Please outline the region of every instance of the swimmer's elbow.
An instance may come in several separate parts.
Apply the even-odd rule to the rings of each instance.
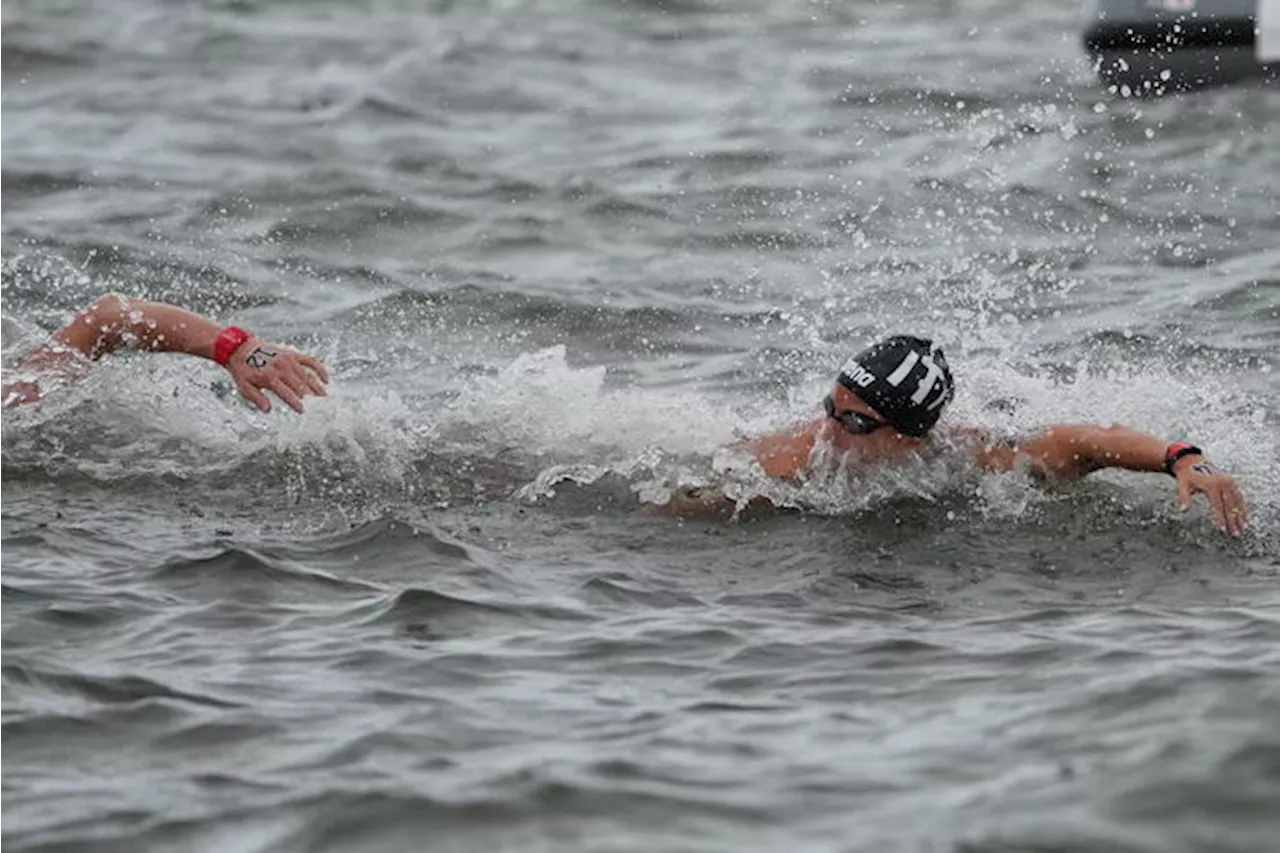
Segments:
[[[82,312],[88,322],[101,328],[110,328],[116,330],[123,328],[126,323],[126,314],[129,308],[130,299],[118,293],[110,292],[101,296]]]
[[[58,342],[91,358],[96,358],[116,348],[125,324],[128,298],[118,293],[110,292],[99,297],[92,303],[74,316],[70,322],[55,333],[54,337]]]

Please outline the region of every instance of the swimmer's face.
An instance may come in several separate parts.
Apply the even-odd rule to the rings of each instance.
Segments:
[[[872,407],[838,381],[824,402],[828,418],[841,426],[845,432],[855,435],[867,435],[882,429],[893,429],[891,425]]]
[[[884,419],[874,408],[837,381],[829,393],[831,413],[825,419],[825,437],[843,450],[853,450],[873,456],[890,456],[904,450],[915,449],[922,441],[902,434]]]

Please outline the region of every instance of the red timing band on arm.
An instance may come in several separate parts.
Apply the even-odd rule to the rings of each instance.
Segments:
[[[253,336],[242,328],[234,326],[228,326],[221,330],[215,338],[213,348],[213,358],[219,365],[226,366],[234,352],[247,340]]]
[[[1170,445],[1166,450],[1164,460],[1164,469],[1166,473],[1173,475],[1173,467],[1176,462],[1183,457],[1189,455],[1202,455],[1201,449],[1187,442],[1179,442]]]

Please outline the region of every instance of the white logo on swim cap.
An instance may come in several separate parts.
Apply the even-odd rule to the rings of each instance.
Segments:
[[[848,378],[851,383],[856,385],[861,388],[866,388],[878,378],[855,360],[851,360],[842,368],[841,373]]]

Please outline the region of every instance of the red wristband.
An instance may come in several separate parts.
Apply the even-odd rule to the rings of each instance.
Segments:
[[[250,333],[241,328],[234,326],[229,326],[222,329],[214,339],[213,350],[213,358],[219,365],[226,366],[234,352],[246,341],[252,337]]]
[[[1172,476],[1174,474],[1173,467],[1178,460],[1188,455],[1202,455],[1201,449],[1187,442],[1178,442],[1168,446],[1165,453],[1164,462],[1164,471]]]

